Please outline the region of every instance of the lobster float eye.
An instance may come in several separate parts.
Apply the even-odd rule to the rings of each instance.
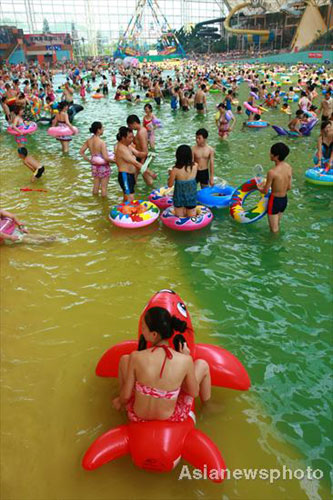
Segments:
[[[177,309],[181,315],[185,318],[187,318],[187,312],[186,307],[184,303],[178,302],[177,305]]]

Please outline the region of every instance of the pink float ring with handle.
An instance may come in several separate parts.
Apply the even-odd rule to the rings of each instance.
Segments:
[[[74,131],[69,127],[66,125],[62,125],[62,124],[57,126],[49,128],[47,132],[49,136],[58,137],[62,137],[74,135],[78,134],[78,129],[74,126]]]
[[[199,204],[196,208],[196,216],[190,217],[179,217],[175,215],[174,211],[174,207],[170,207],[165,210],[164,211],[161,216],[162,221],[168,228],[181,231],[191,231],[200,229],[210,224],[213,219],[213,215],[210,209]]]
[[[259,109],[252,106],[246,101],[244,102],[243,103],[244,107],[249,111],[252,113],[256,113],[257,114],[259,113]]]
[[[19,132],[10,126],[7,128],[7,132],[12,135],[15,136],[20,136],[35,133],[38,127],[36,123],[34,122],[30,122],[29,125],[23,125],[25,124],[19,125],[17,128],[21,131]]]
[[[105,161],[103,157],[100,155],[92,155],[91,160],[90,160],[92,165],[99,166],[103,166],[105,165]],[[109,152],[108,150],[108,154],[109,160],[114,160],[115,156],[113,152]]]
[[[131,202],[125,202],[113,207],[110,212],[109,217],[110,221],[116,226],[128,229],[134,229],[147,226],[151,224],[157,220],[159,216],[159,210],[156,205],[149,201],[135,200]]]
[[[166,186],[152,191],[152,192],[149,196],[149,201],[155,204],[158,208],[163,209],[165,209],[173,205],[173,189],[171,189]]]
[[[1,219],[0,220],[0,232],[5,234],[10,235],[14,232],[16,225],[16,224],[13,219],[12,219],[9,217],[5,217]]]
[[[24,233],[22,230],[23,226],[19,226],[12,218],[8,217],[4,217],[0,219],[0,232],[4,234],[9,235],[15,234],[15,235],[19,241],[21,241],[23,237]],[[0,237],[0,245],[1,245],[5,242],[5,238],[4,237]]]

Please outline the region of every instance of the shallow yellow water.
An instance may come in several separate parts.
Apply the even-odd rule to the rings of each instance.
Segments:
[[[98,379],[94,374],[95,365],[103,351],[116,342],[135,337],[139,315],[145,303],[156,290],[167,287],[175,289],[187,302],[196,324],[200,323],[200,314],[173,247],[163,234],[151,228],[139,233],[111,232],[107,221],[93,215],[80,231],[80,237],[71,238],[73,227],[65,230],[66,214],[58,214],[56,224],[60,229],[63,221],[62,242],[33,246],[2,247],[1,273],[3,281],[2,311],[2,499],[51,499],[166,498],[221,497],[249,499],[281,498],[282,492],[286,488],[285,498],[307,498],[297,483],[268,485],[263,481],[227,481],[222,485],[213,485],[206,481],[177,481],[180,468],[168,475],[157,476],[135,469],[127,456],[92,473],[81,469],[80,462],[87,447],[101,433],[125,420],[111,409],[111,400],[118,390],[116,381]],[[256,426],[257,417],[269,426],[270,419],[262,416],[258,401],[249,394],[245,397],[233,391],[214,389],[212,403],[202,414],[199,410],[199,427],[214,439],[221,450],[229,467],[280,467],[273,453],[259,442],[260,434]],[[281,457],[285,454],[288,463],[295,454],[280,442]],[[197,334],[201,341],[209,341],[209,328]],[[87,201],[88,205],[98,205],[100,201]]]

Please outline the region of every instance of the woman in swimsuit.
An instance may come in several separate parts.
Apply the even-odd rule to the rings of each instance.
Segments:
[[[227,110],[225,109],[225,105],[221,105],[223,106],[219,106],[219,116],[217,124],[218,128],[218,133],[219,137],[223,140],[227,139],[230,132],[230,123],[229,125],[230,120],[228,120],[227,115]]]
[[[104,129],[101,122],[95,122],[90,126],[90,131],[93,135],[83,145],[80,150],[81,156],[87,161],[91,163],[91,169],[93,180],[93,195],[98,195],[100,188],[102,197],[107,196],[107,188],[111,172],[110,165],[111,158],[110,158],[106,148],[105,142],[100,137],[103,133]],[[84,154],[88,148],[91,154],[90,159]]]
[[[62,101],[58,106],[58,114],[56,114],[53,120],[52,125],[53,127],[60,126],[64,125],[70,128],[73,132],[73,134],[76,134],[76,131],[69,121],[68,112],[69,105],[66,101]],[[71,136],[56,137],[61,143],[63,153],[69,153],[69,143],[72,139]]]
[[[173,334],[175,330],[180,333],[185,331],[187,323],[173,316],[165,309],[160,307],[153,307],[147,311],[142,322],[142,335],[139,342],[139,350],[127,355],[122,356],[119,367],[120,396],[113,400],[113,406],[119,410],[125,406],[128,416],[131,421],[140,422],[150,420],[166,420],[177,422],[187,420],[193,405],[193,399],[199,395],[204,403],[210,399],[211,391],[211,382],[208,364],[203,360],[193,361],[183,336],[178,334],[177,350],[168,346],[168,340]],[[146,348],[148,341],[152,347]]]

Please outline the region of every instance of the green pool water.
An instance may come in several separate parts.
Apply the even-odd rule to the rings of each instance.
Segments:
[[[237,498],[245,499],[306,498],[329,498],[332,451],[331,395],[332,315],[332,189],[306,184],[304,173],[312,164],[318,128],[307,138],[285,140],[291,150],[288,159],[294,170],[293,184],[280,235],[270,235],[266,218],[252,225],[241,225],[233,221],[226,210],[214,210],[214,221],[210,227],[193,233],[176,233],[158,224],[133,232],[112,227],[107,219],[110,207],[122,199],[114,168],[107,199],[93,198],[90,168],[79,156],[79,149],[86,138],[91,121],[100,120],[105,124],[105,139],[110,150],[114,144],[116,132],[131,112],[143,117],[143,105],[120,104],[113,101],[111,92],[109,99],[96,102],[88,97],[84,109],[73,121],[81,132],[71,143],[69,156],[62,157],[59,143],[48,136],[44,127],[28,139],[28,149],[46,165],[46,174],[35,187],[47,189],[48,193],[22,193],[18,188],[29,185],[29,173],[16,156],[16,143],[6,132],[3,121],[0,142],[2,206],[16,213],[35,232],[58,235],[58,242],[44,245],[6,246],[1,247],[2,305],[2,409],[3,499],[79,498],[104,499],[114,490],[117,498]],[[212,409],[199,413],[199,427],[210,435],[233,466],[249,467],[254,463],[296,464],[322,470],[325,476],[315,485],[269,485],[259,482],[253,492],[248,485],[226,484],[217,487],[204,482],[178,487],[176,472],[159,480],[131,467],[128,457],[106,466],[99,472],[87,473],[80,470],[80,461],[85,450],[98,435],[123,421],[110,407],[110,397],[117,392],[116,383],[95,379],[94,368],[103,351],[112,344],[136,335],[139,314],[150,296],[161,288],[174,288],[189,306],[198,340],[222,345],[236,355],[248,369],[252,382],[251,391],[242,394],[214,389]],[[164,126],[156,131],[156,158],[152,166],[159,174],[157,186],[166,184],[168,168],[172,167],[176,147],[183,143],[194,145],[196,129],[203,127],[209,129],[209,144],[216,149],[216,175],[236,187],[252,176],[254,166],[259,163],[267,170],[271,166],[268,149],[279,139],[272,129],[252,130],[242,128],[243,116],[237,116],[237,124],[228,141],[220,142],[213,121],[219,96],[208,95],[208,117],[195,116],[195,112],[171,111],[169,103],[154,111]],[[288,117],[279,111],[270,111],[264,115],[270,123],[286,126]],[[140,180],[137,190],[140,198],[147,198],[149,190]],[[239,97],[240,104],[247,95],[247,88],[243,83]],[[22,471],[20,480],[16,479],[18,469]]]

